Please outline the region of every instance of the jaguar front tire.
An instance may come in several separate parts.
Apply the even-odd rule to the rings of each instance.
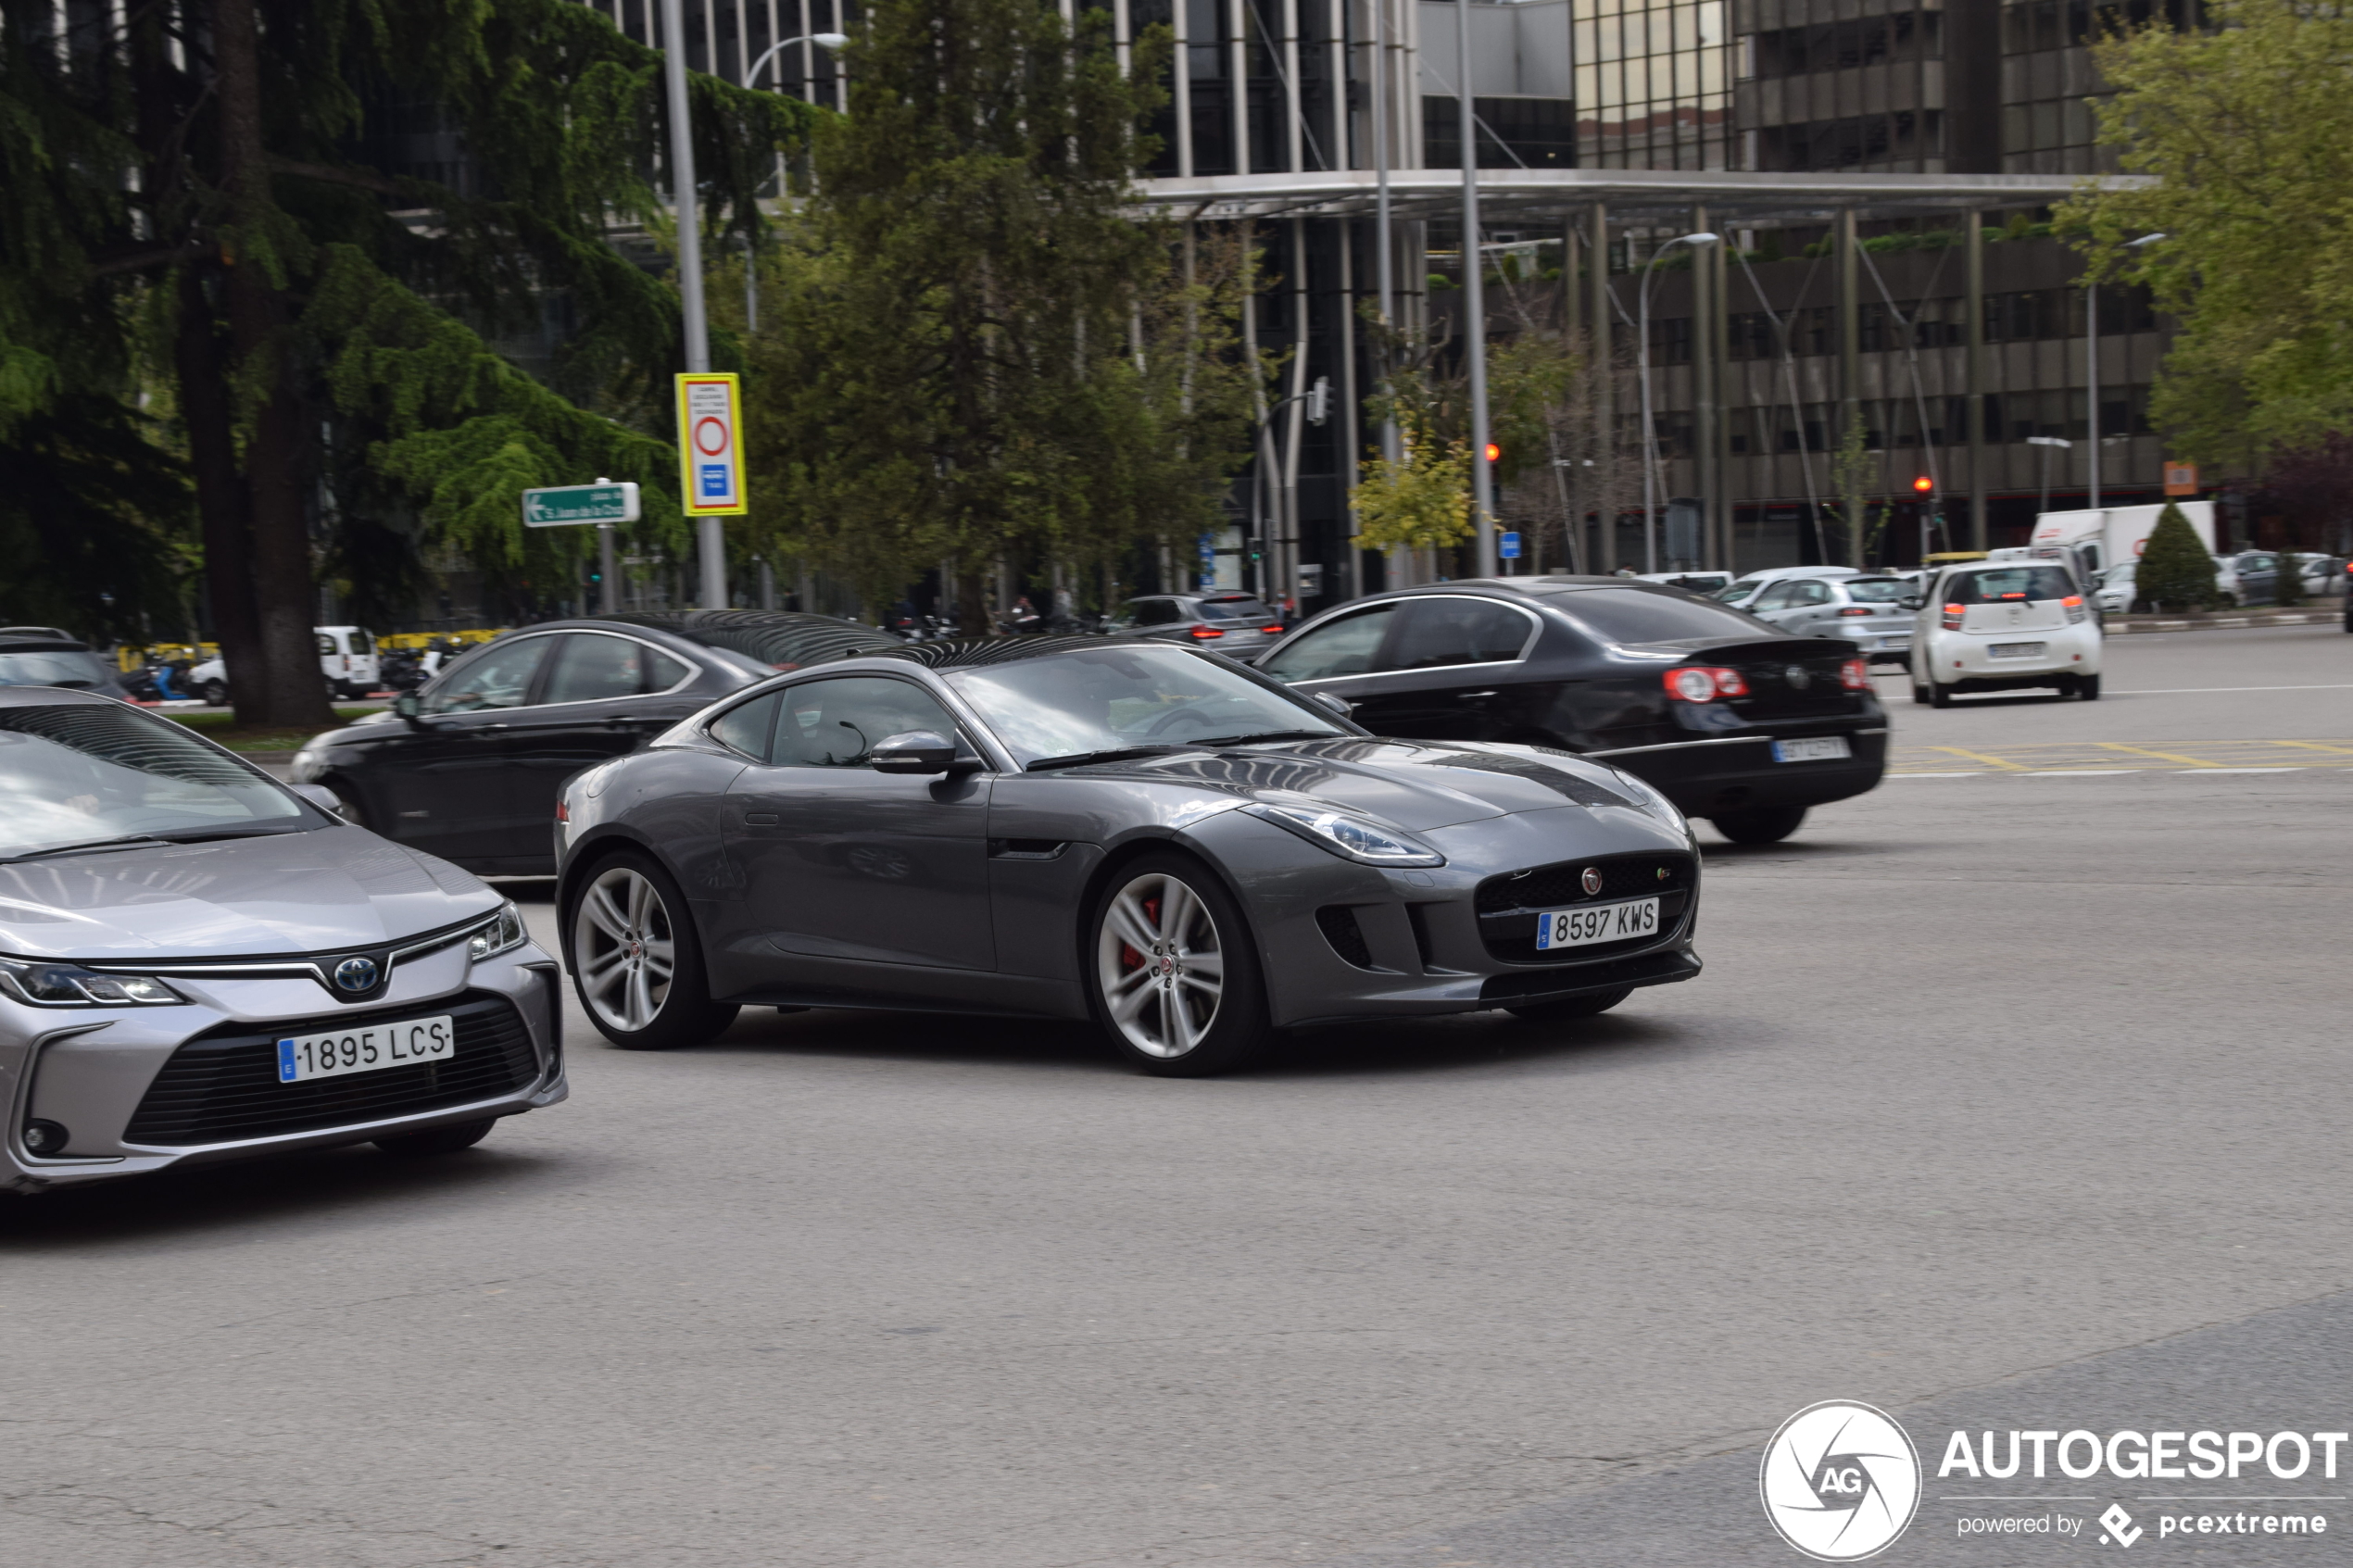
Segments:
[[[1186,855],[1155,852],[1121,868],[1099,895],[1089,914],[1085,965],[1091,1010],[1121,1055],[1140,1072],[1158,1076],[1202,1076],[1234,1069],[1260,1052],[1271,1032],[1263,975],[1249,927],[1239,905],[1206,866]]]

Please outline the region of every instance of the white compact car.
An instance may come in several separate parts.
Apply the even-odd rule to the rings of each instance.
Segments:
[[[2043,687],[2092,701],[2099,696],[2103,636],[2100,625],[2070,571],[2057,563],[1969,563],[1945,569],[1933,580],[1918,610],[1909,669],[1915,700],[1946,708],[1957,694]]]
[[[1783,578],[1766,584],[1763,590],[1738,607],[1764,621],[1799,635],[1843,638],[1854,643],[1872,663],[1905,664],[1912,639],[1914,583],[1895,576],[1859,576],[1841,578]]]

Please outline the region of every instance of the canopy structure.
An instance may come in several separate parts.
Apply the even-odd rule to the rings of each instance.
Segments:
[[[1763,227],[1826,222],[1845,210],[1864,220],[2055,205],[2083,188],[2129,189],[2150,184],[2147,177],[2115,175],[1786,173],[1594,169],[1482,169],[1477,182],[1485,224],[1567,214],[1597,203],[1606,204],[1615,221],[1630,226],[1702,205],[1719,220]],[[1378,204],[1378,176],[1367,169],[1161,179],[1139,182],[1139,206],[1164,216],[1205,220],[1370,216]],[[1460,170],[1447,169],[1392,169],[1388,179],[1392,213],[1400,221],[1444,220],[1460,211],[1463,186]]]

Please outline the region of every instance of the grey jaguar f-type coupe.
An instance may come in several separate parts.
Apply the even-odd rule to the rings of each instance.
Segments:
[[[1161,1075],[1197,1075],[1242,1063],[1280,1026],[1499,1009],[1541,1022],[1598,1014],[1643,986],[1692,979],[1700,857],[1685,818],[1661,794],[1626,772],[1543,747],[1379,739],[1348,721],[1338,700],[1303,697],[1231,659],[1179,646],[1049,637],[933,643],[836,661],[750,687],[671,730],[648,748],[575,775],[557,809],[562,933],[580,997],[598,1029],[619,1046],[657,1049],[711,1038],[746,1005],[866,1008],[1096,1020],[1136,1067]]]

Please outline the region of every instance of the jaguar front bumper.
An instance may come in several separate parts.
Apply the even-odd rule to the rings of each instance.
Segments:
[[[310,978],[171,976],[184,1005],[80,1009],[43,1008],[0,997],[0,1103],[8,1109],[4,1139],[0,1139],[0,1188],[26,1192],[145,1173],[170,1167],[341,1145],[522,1112],[560,1102],[568,1094],[560,1047],[560,979],[553,960],[528,945],[472,964],[459,946],[400,965],[384,996],[363,1007],[341,1007]],[[279,1037],[446,1013],[461,1020],[450,1060],[281,1085],[265,1058]],[[62,1147],[35,1153],[27,1144],[26,1128],[36,1121],[66,1131]]]

